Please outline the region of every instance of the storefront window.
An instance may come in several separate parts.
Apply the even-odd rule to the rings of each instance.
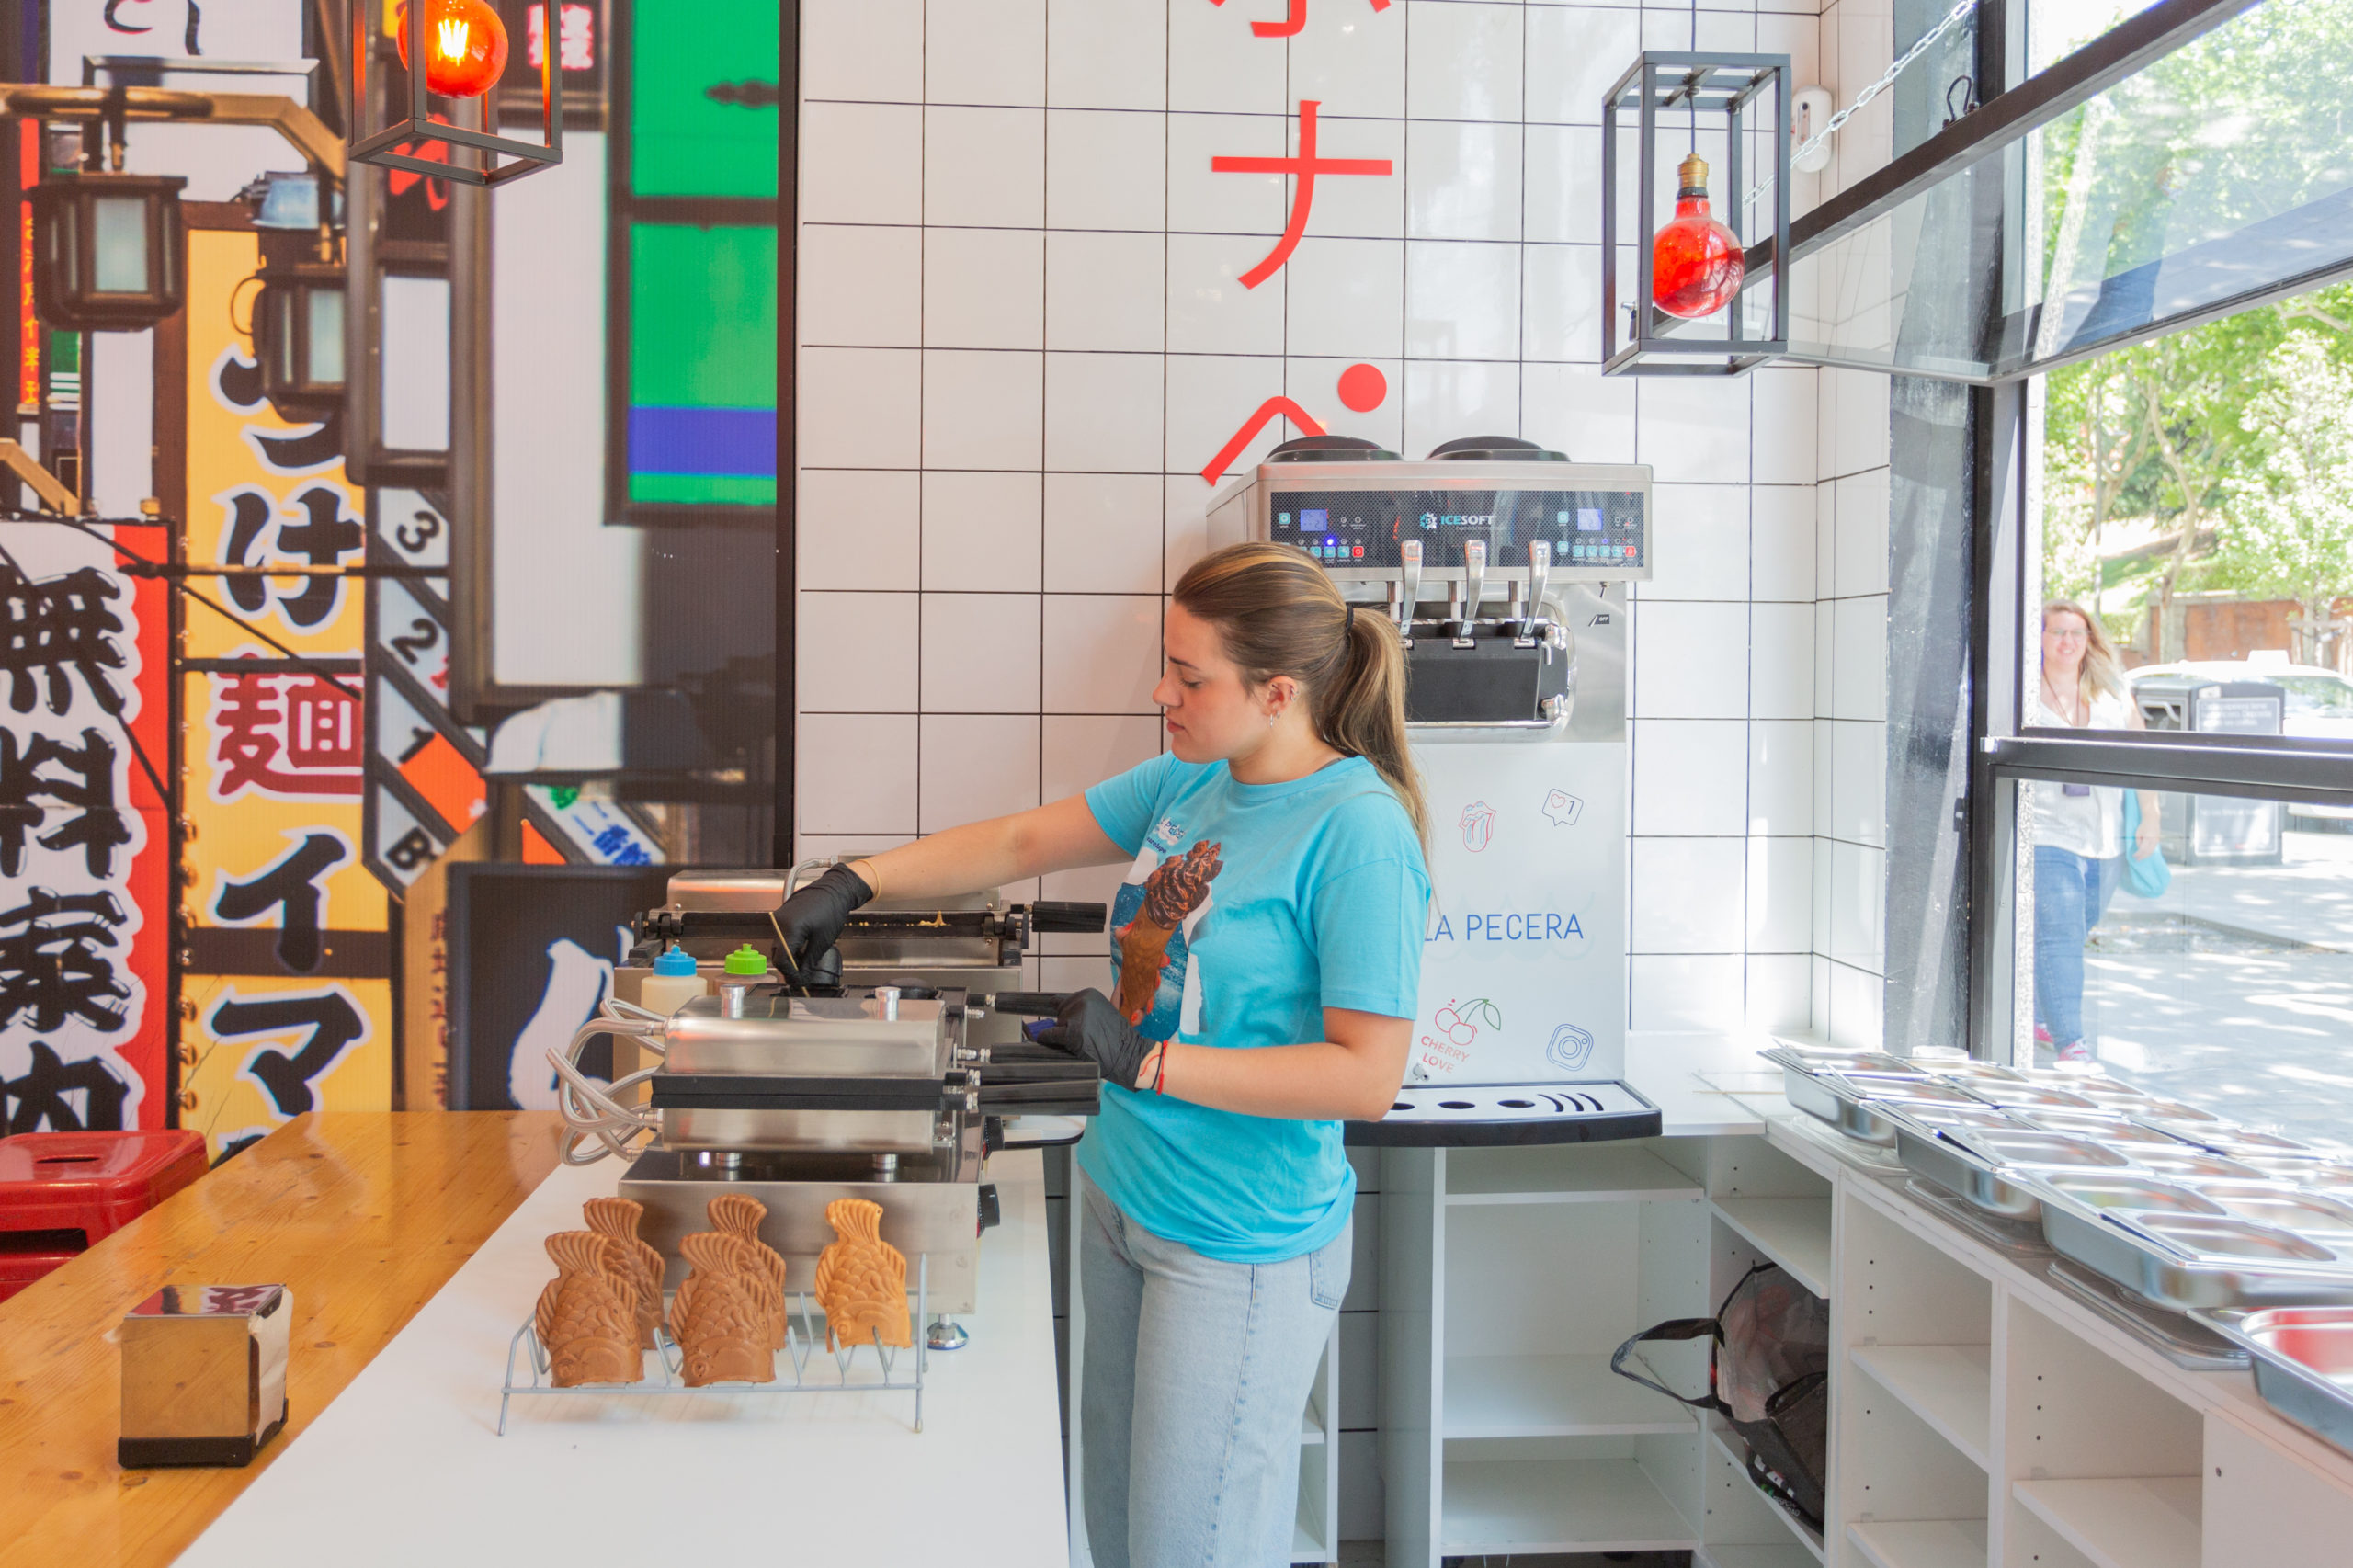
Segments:
[[[2343,283],[2342,210],[2353,210],[2353,132],[2314,82],[2353,60],[2353,0],[2254,6],[2131,74],[2028,138],[2016,222],[2031,299],[2015,301],[1991,363],[2051,368],[1995,404],[2024,439],[2014,487],[1995,494],[2023,571],[1993,574],[1995,653],[1977,808],[1991,824],[1972,955],[1977,1048],[2001,1060],[2111,1074],[2256,1126],[2353,1149],[2353,287]],[[2130,0],[2029,0],[2028,56],[2039,70],[2148,8]]]
[[[2042,1066],[2080,1064],[2256,1125],[2276,1126],[2291,1136],[2353,1144],[2353,806],[2156,790],[2132,791],[2135,807],[2154,806],[2155,852],[2136,859],[2123,831],[2125,789],[2032,780],[2019,786],[2019,967],[2030,995],[2031,1062]]]

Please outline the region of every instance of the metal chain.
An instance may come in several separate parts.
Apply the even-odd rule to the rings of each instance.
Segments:
[[[1849,119],[1892,85],[1909,66],[1975,9],[1979,0],[1959,0],[1935,27],[1920,38],[1873,83],[1864,88],[1849,106],[1835,114],[1820,131],[1792,151],[1790,162],[1795,165],[1838,132]],[[1771,175],[1749,191],[1743,207],[1751,206],[1774,185]]]

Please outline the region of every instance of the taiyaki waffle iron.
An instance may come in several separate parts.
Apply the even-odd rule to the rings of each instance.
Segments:
[[[965,1028],[976,1008],[961,989],[913,987],[833,988],[803,995],[772,983],[688,1001],[663,1028],[665,1062],[650,1080],[650,1106],[660,1120],[657,1142],[634,1161],[619,1191],[644,1206],[643,1239],[675,1260],[680,1237],[701,1227],[709,1200],[724,1187],[749,1193],[767,1208],[760,1236],[795,1267],[811,1267],[832,1236],[825,1206],[842,1198],[868,1199],[883,1208],[882,1237],[908,1256],[929,1256],[932,1305],[944,1313],[971,1311],[978,1235],[995,1217],[982,1178],[984,1155],[1002,1143],[1003,1118],[1019,1115],[1085,1116],[1095,1113],[1099,1079],[1093,1063],[1045,1046],[971,1046]]]

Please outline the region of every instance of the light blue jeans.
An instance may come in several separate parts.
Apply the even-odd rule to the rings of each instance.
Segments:
[[[2097,926],[2123,877],[2122,855],[2096,859],[2047,845],[2034,848],[2035,926],[2034,942],[2034,1010],[2037,1022],[2046,1027],[2055,1045],[2065,1046],[2084,1039],[2082,1007],[2086,976],[2085,949],[2091,930]]]
[[[1086,1210],[1079,1259],[1085,1321],[1081,1401],[1084,1514],[1096,1568],[1276,1568],[1289,1562],[1293,1540],[1302,1415],[1350,1276],[1353,1221],[1321,1250],[1274,1264],[1219,1261],[1143,1230],[1074,1165]]]

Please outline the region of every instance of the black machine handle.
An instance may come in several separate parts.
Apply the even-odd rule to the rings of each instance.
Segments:
[[[1068,993],[998,992],[992,996],[974,999],[1002,1014],[1040,1017],[1055,1017],[1067,998]]]
[[[1105,929],[1108,915],[1107,905],[1097,903],[1040,901],[1029,906],[1031,931],[1038,933],[1087,934],[1100,933]]]

